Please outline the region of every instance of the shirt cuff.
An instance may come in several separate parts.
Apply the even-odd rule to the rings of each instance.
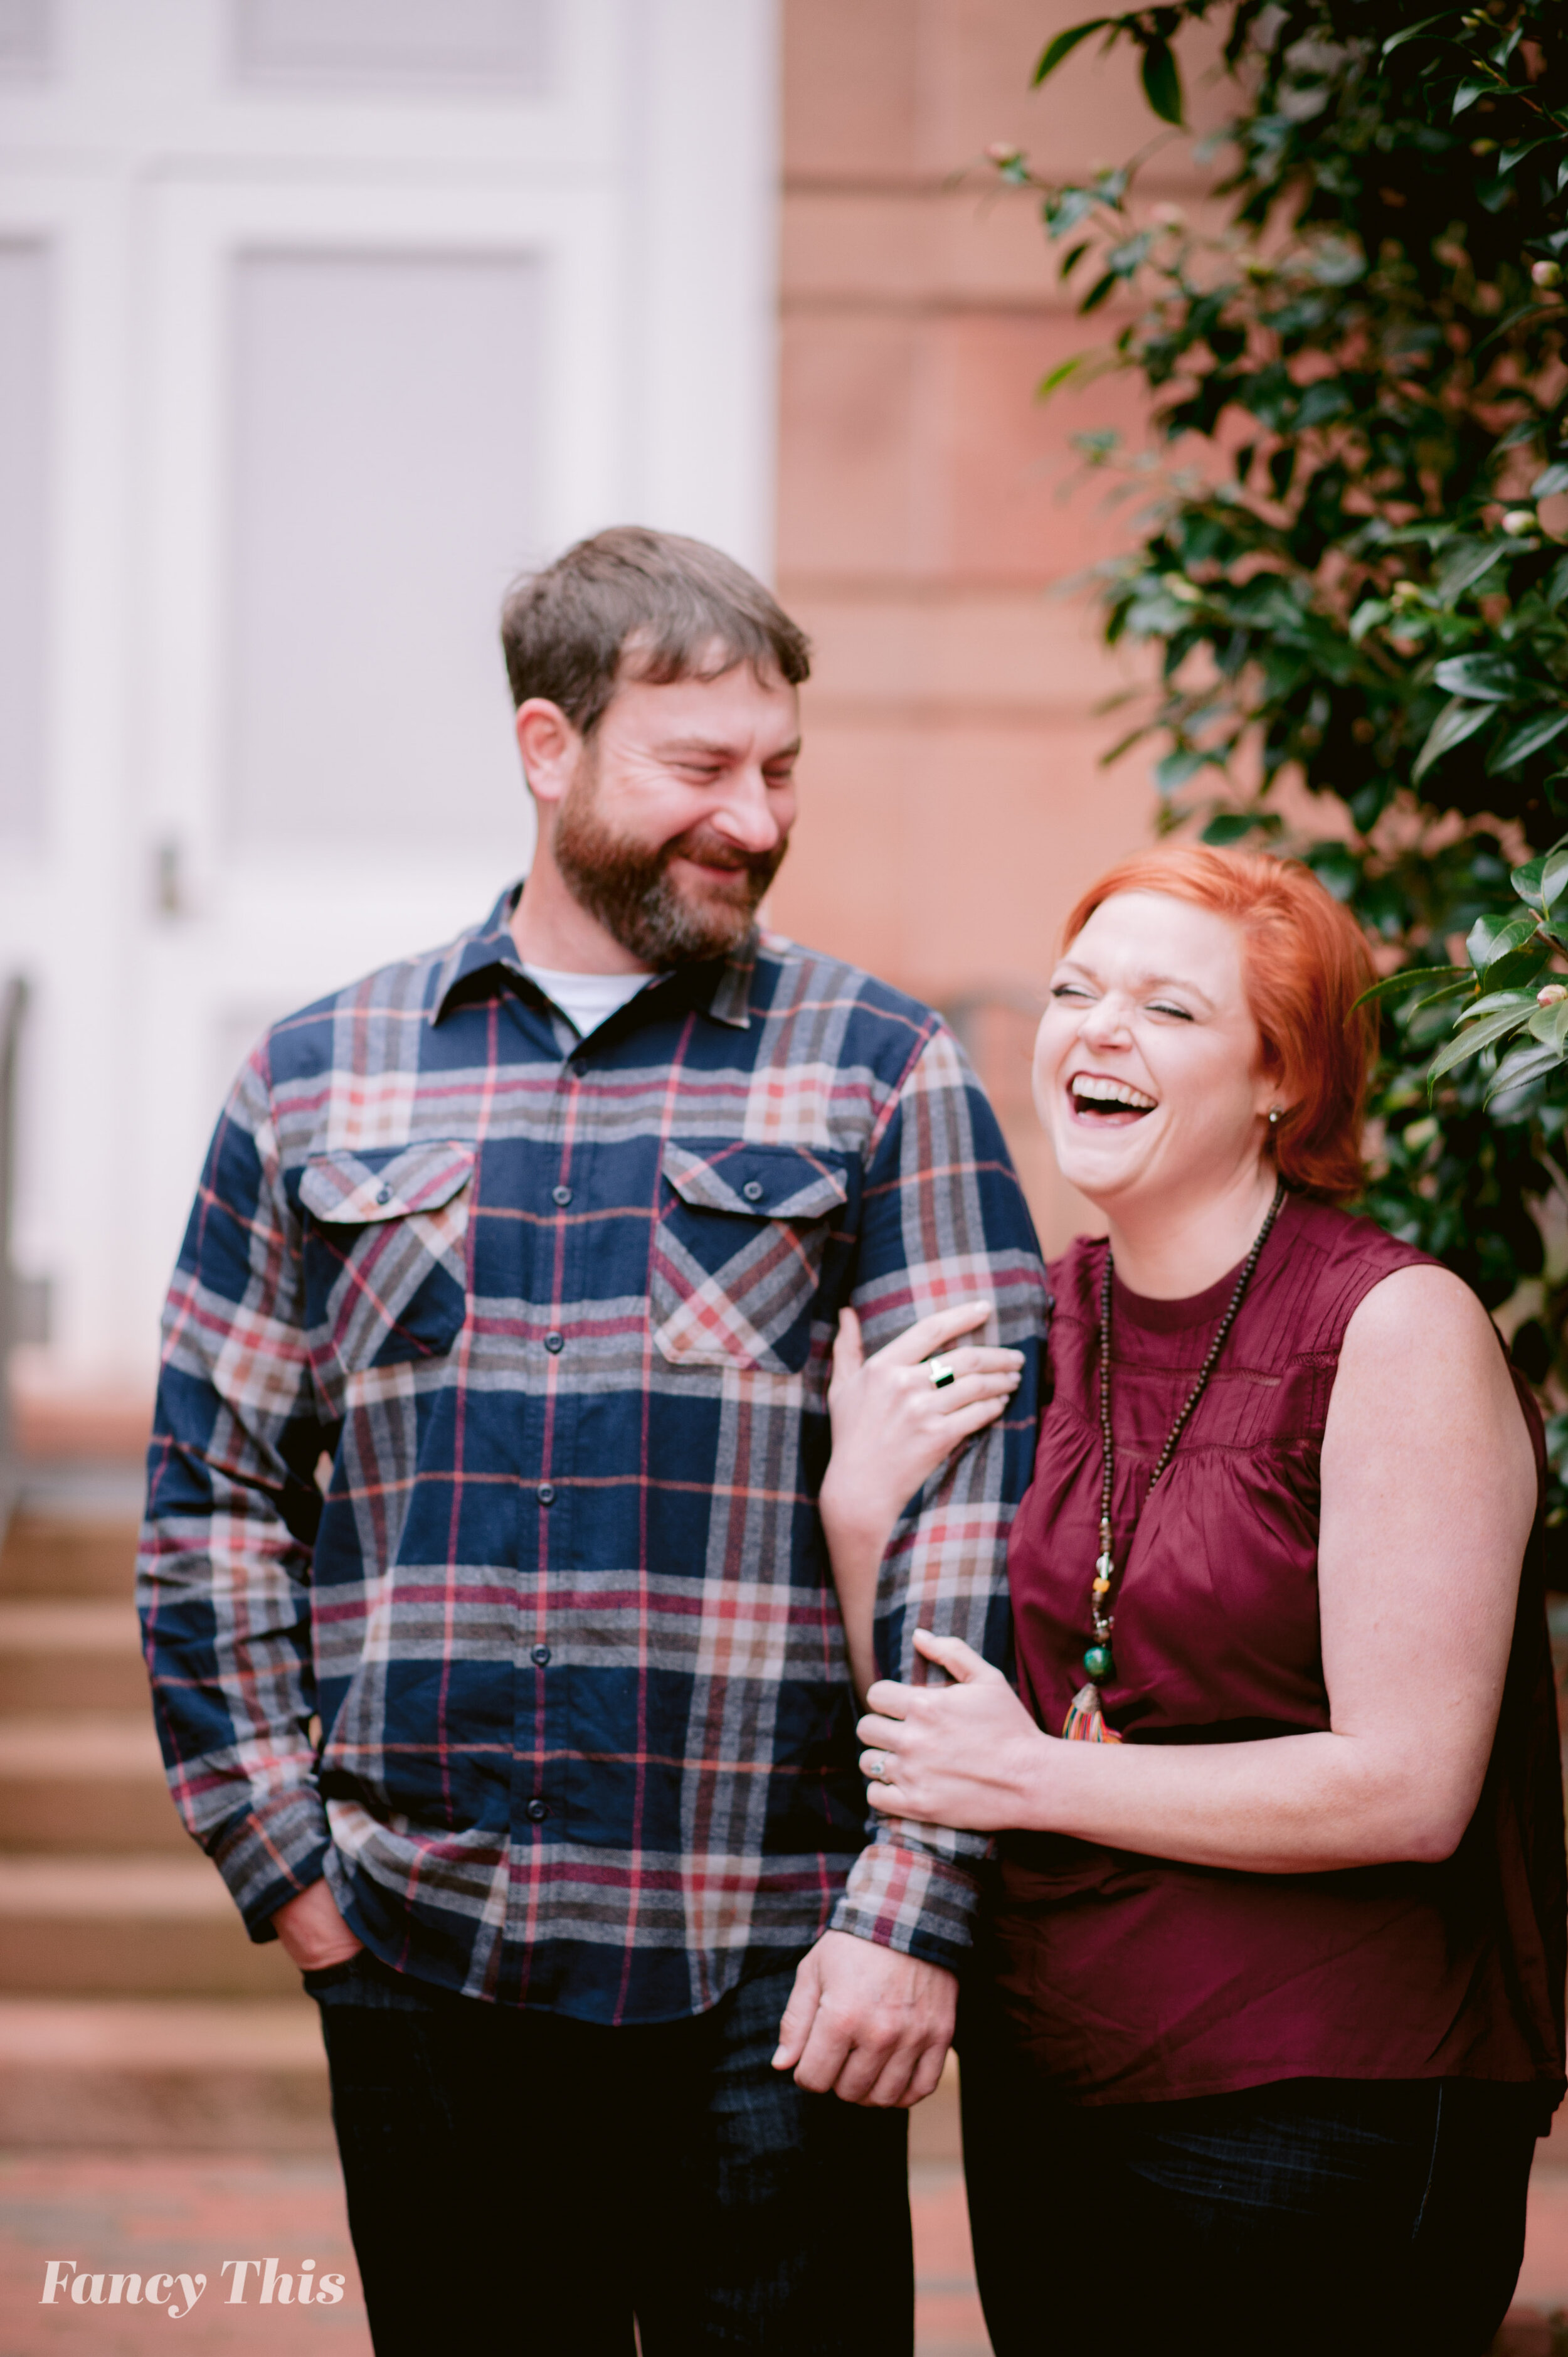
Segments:
[[[263,1943],[278,1937],[272,1920],[277,1909],[321,1878],[331,1843],[325,1811],[318,1794],[312,1789],[295,1789],[276,1796],[245,1815],[230,1820],[209,1848],[241,1912],[252,1943]]]
[[[979,1896],[977,1874],[951,1860],[889,1839],[872,1843],[856,1860],[828,1926],[959,1972],[972,1946],[972,1921]]]

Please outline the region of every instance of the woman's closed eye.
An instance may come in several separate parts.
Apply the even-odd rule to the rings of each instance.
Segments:
[[[1186,1022],[1191,1022],[1195,1019],[1190,1010],[1170,1002],[1149,1002],[1149,1011],[1154,1014],[1167,1017]]]

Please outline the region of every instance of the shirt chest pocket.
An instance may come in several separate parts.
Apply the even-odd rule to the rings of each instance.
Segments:
[[[319,1372],[342,1376],[444,1354],[451,1348],[467,1316],[467,1235],[475,1148],[457,1141],[432,1140],[400,1148],[321,1154],[309,1158],[300,1181],[299,1200],[306,1214],[303,1261],[308,1345]]]
[[[667,1143],[662,1162],[664,1205],[653,1232],[650,1271],[650,1316],[654,1343],[665,1360],[675,1365],[734,1366],[798,1374],[809,1355],[812,1312],[829,1232],[848,1200],[846,1178],[825,1160],[800,1148],[727,1142],[709,1149]]]

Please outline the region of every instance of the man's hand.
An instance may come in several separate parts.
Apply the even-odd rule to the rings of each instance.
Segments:
[[[272,1919],[280,1941],[290,1958],[302,1972],[317,1971],[351,1959],[364,1946],[346,1922],[333,1899],[328,1883],[322,1878],[277,1909]]]
[[[829,1931],[801,1961],[782,2021],[773,2068],[792,2071],[798,2084],[811,2092],[834,2091],[843,2100],[880,2107],[909,2107],[935,2090],[951,2039],[956,2017],[957,1978],[944,1968],[852,1934]]]

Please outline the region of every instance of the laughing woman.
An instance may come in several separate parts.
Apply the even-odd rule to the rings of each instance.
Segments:
[[[1110,1236],[1078,1239],[1054,1265],[1053,1389],[1010,1550],[1018,1692],[955,1639],[920,1636],[929,1684],[873,1684],[861,1729],[872,1800],[894,1815],[995,1833],[998,1863],[961,2040],[971,2209],[983,2302],[997,2357],[1166,2348],[1481,2357],[1513,2292],[1532,2146],[1563,2093],[1564,1856],[1556,1720],[1539,1560],[1540,1423],[1475,1295],[1427,1256],[1336,1207],[1358,1189],[1368,1031],[1352,1004],[1371,976],[1358,929],[1305,869],[1259,855],[1156,850],[1111,873],[1074,911],[1038,1039],[1036,1095],[1064,1176],[1099,1209]],[[972,1373],[936,1393],[898,1346],[863,1364],[850,1333],[834,1376],[834,1455],[822,1501],[855,1661],[870,1657],[875,1523],[885,1540],[902,1502],[889,1489],[940,1461],[931,1400],[957,1399],[948,1444],[1002,1406],[1005,1375]]]

